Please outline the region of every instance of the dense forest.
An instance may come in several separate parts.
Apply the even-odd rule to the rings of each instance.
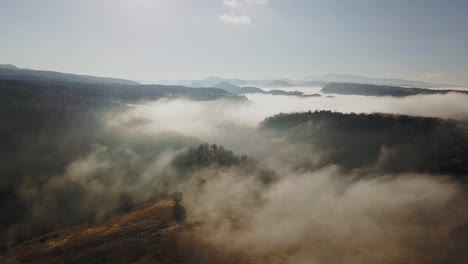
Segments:
[[[285,114],[280,114],[266,119],[262,124],[263,129],[273,131],[287,138],[291,141],[310,144],[323,153],[321,166],[332,163],[337,164],[349,170],[379,171],[389,173],[412,172],[430,173],[441,175],[447,174],[457,176],[459,180],[467,181],[468,165],[468,141],[467,124],[453,120],[447,120],[435,118],[385,114],[348,114],[326,111]]]
[[[238,155],[220,145],[212,144],[210,145],[205,143],[196,147],[192,147],[176,156],[173,160],[171,164],[179,171],[179,175],[185,177],[192,174],[194,172],[206,168],[214,168],[219,169],[236,167],[240,172],[235,175],[238,177],[242,177],[248,175],[254,175],[261,183],[266,184],[273,182],[277,177],[276,173],[258,164],[258,162],[251,158],[245,155]]]

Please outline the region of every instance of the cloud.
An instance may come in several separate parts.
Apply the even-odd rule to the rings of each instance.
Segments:
[[[224,0],[224,3],[225,5],[230,7],[231,8],[238,8],[242,6],[243,5],[243,1],[239,0]]]
[[[460,206],[454,198],[459,194],[460,189],[453,184],[437,180],[426,175],[410,174],[388,177],[382,175],[358,181],[346,182],[350,175],[341,175],[335,166],[313,172],[299,173],[293,170],[283,174],[279,180],[266,188],[252,181],[252,177],[239,178],[233,171],[223,171],[208,180],[202,191],[184,189],[184,194],[194,193],[198,200],[189,206],[190,214],[205,221],[203,239],[221,249],[246,255],[253,254],[282,257],[281,263],[342,263],[344,258],[348,263],[379,263],[399,257],[424,254],[433,258],[439,254],[449,254],[451,247],[447,242],[449,235],[463,220],[453,216],[453,210],[446,209]],[[438,232],[427,232],[427,230],[441,230]]]
[[[347,181],[356,178],[354,174],[342,174],[337,167],[332,166],[316,171],[304,171],[303,164],[313,164],[321,159],[321,150],[302,142],[293,142],[257,129],[257,124],[266,117],[276,113],[319,109],[334,109],[343,111],[419,113],[444,116],[453,112],[467,113],[466,96],[457,94],[416,96],[404,98],[393,98],[357,96],[315,97],[305,98],[255,94],[249,95],[250,103],[225,100],[209,101],[173,100],[163,99],[129,107],[123,112],[112,112],[102,117],[96,143],[85,153],[65,164],[63,173],[53,173],[45,183],[26,182],[19,187],[19,196],[24,203],[31,206],[24,226],[28,227],[46,223],[54,228],[87,219],[100,219],[120,206],[119,201],[121,194],[129,194],[135,202],[145,201],[164,184],[178,178],[178,172],[172,168],[171,162],[180,149],[201,141],[221,144],[240,154],[248,154],[279,176],[278,180],[265,187],[256,180],[256,173],[233,168],[222,170],[203,170],[193,176],[209,177],[201,189],[198,183],[199,177],[180,186],[184,194],[189,217],[203,219],[202,232],[209,230],[203,237],[223,248],[249,251],[256,250],[284,254],[288,257],[281,263],[341,263],[345,257],[347,263],[375,263],[381,261],[373,256],[391,257],[394,251],[421,254],[428,252],[450,252],[452,243],[450,234],[465,218],[466,207],[450,201],[458,192],[458,187],[426,175],[376,175],[370,179]],[[442,250],[434,250],[438,245]]]
[[[259,5],[266,5],[271,1],[269,0],[224,0],[224,4],[229,7],[234,9],[235,8],[240,8],[248,6]]]
[[[228,24],[241,25],[246,25],[251,24],[250,16],[242,15],[237,16],[232,14],[224,14],[218,16],[221,21]]]
[[[224,0],[223,3],[231,9],[231,14],[223,14],[218,16],[221,21],[225,23],[239,25],[246,25],[251,24],[251,20],[249,16],[245,15],[235,15],[233,10],[241,10],[246,9],[250,7],[260,6],[264,6],[268,4],[271,0]]]

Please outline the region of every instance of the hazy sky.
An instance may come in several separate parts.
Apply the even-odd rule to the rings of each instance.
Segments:
[[[345,73],[379,77],[397,77],[435,82],[468,84],[468,1],[464,0],[345,0],[104,0],[0,0],[0,63],[9,63],[24,67],[145,80],[202,78],[213,75],[227,77],[301,77],[313,74]]]

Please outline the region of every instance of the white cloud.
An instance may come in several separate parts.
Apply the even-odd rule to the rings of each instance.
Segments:
[[[235,9],[233,8],[238,8],[242,6],[243,2],[242,4],[243,1],[239,0],[224,0],[224,4],[229,7]]]
[[[266,5],[271,1],[269,0],[224,0],[224,4],[234,9],[234,8],[238,8],[255,5]]]
[[[237,16],[232,14],[224,14],[218,16],[221,21],[225,23],[239,25],[247,25],[251,23],[250,17],[245,15],[241,15]]]
[[[235,10],[239,10],[244,11],[247,9],[251,9],[250,7],[260,6],[264,6],[268,4],[271,0],[223,0],[224,5],[225,5],[231,9],[231,14],[223,14],[218,16],[221,21],[225,23],[239,25],[246,25],[251,24],[251,18],[247,15],[235,15]]]

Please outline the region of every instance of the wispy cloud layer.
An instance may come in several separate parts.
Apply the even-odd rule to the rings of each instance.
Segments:
[[[269,0],[224,0],[224,4],[230,7],[231,8],[238,8],[255,5],[265,5],[269,3],[271,1]]]
[[[244,14],[245,15],[236,15],[234,12],[237,10],[242,10],[254,6],[263,6],[268,4],[271,0],[224,0],[223,3],[232,10],[230,14],[224,14],[217,16],[221,21],[225,23],[239,25],[246,25],[251,24],[251,20],[249,16]]]

